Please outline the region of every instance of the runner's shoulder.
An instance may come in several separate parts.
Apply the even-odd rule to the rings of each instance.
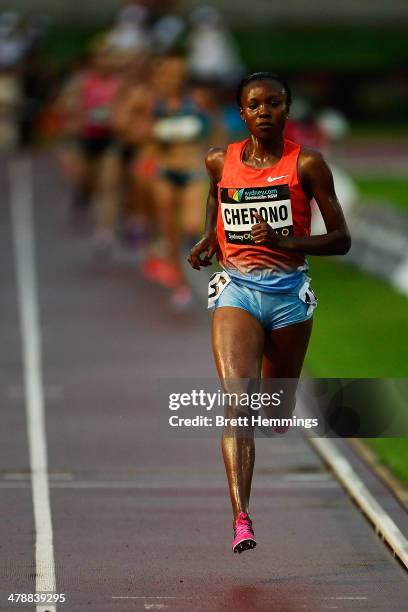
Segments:
[[[309,147],[301,146],[299,154],[299,164],[303,166],[317,166],[325,162],[323,155],[317,150],[313,149]]]
[[[330,169],[322,153],[314,149],[302,146],[298,158],[298,172],[300,177],[305,179],[314,178],[322,178],[331,174]]]
[[[208,152],[205,159],[205,163],[208,171],[214,178],[222,176],[226,153],[226,149],[221,147],[211,147]]]
[[[226,149],[222,147],[211,147],[208,151],[206,157],[206,164],[215,164],[219,163],[224,162],[226,153]]]
[[[333,181],[333,177],[331,169],[324,157],[320,152],[303,146],[299,154],[297,167],[299,180],[305,193],[309,197],[313,197],[315,186],[318,185],[331,192],[334,188]]]

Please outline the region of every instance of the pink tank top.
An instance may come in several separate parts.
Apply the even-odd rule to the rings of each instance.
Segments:
[[[83,129],[84,134],[89,137],[100,137],[110,134],[111,130],[109,123],[112,109],[112,103],[118,91],[120,84],[120,78],[115,75],[107,77],[103,77],[96,72],[90,71],[84,77],[82,92],[82,107],[84,116]]]

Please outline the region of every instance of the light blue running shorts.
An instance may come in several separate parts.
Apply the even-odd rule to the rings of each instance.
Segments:
[[[209,285],[209,308],[231,307],[240,308],[250,313],[268,330],[278,329],[293,324],[302,322],[312,317],[314,309],[317,305],[317,300],[310,285],[310,278],[305,275],[299,284],[288,292],[268,293],[251,289],[232,280],[225,271],[212,276]]]

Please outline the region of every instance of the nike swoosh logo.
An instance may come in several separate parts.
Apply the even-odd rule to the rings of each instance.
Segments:
[[[290,175],[286,174],[288,175],[284,175],[276,177],[270,177],[270,175],[267,179],[268,182],[272,182],[280,179],[288,177]]]

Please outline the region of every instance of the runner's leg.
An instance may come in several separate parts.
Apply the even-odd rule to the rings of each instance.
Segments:
[[[160,238],[164,240],[167,252],[166,257],[168,262],[173,268],[175,272],[175,286],[181,286],[185,284],[184,276],[181,263],[180,244],[180,234],[177,217],[177,204],[178,190],[169,181],[157,178],[152,185],[152,190],[158,230]]]
[[[96,223],[97,229],[102,229],[113,234],[116,228],[116,224],[119,210],[119,200],[118,196],[120,185],[120,179],[121,169],[119,155],[114,151],[108,150],[101,154],[98,161],[97,176],[96,211]]]
[[[254,380],[260,379],[262,357],[264,346],[264,332],[263,328],[257,319],[243,309],[230,307],[222,307],[215,310],[213,318],[212,331],[212,340],[213,350],[216,366],[225,392],[230,393],[248,392],[248,379]],[[223,430],[222,443],[222,448],[234,518],[241,512],[248,513],[251,485],[255,456],[255,448],[252,428],[246,428],[245,437],[238,437],[239,429],[227,425]],[[226,417],[237,417],[237,406],[231,405],[227,411]]]
[[[277,391],[273,379],[285,378],[296,379],[300,376],[310,337],[312,329],[312,318],[300,323],[290,325],[265,333],[265,343],[262,370],[263,379],[262,386],[262,391],[271,394]],[[281,405],[276,409],[272,408],[265,411],[267,418],[289,418],[293,413],[296,401],[295,394],[297,385],[295,381],[293,385],[286,385],[286,390],[290,392],[282,398]],[[285,433],[288,429],[284,427],[275,430],[280,433]]]

